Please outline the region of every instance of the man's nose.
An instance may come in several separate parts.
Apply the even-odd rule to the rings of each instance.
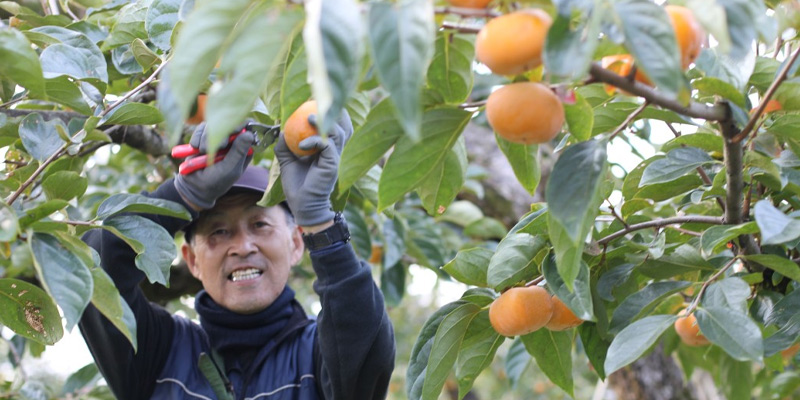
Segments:
[[[241,230],[235,235],[230,251],[230,255],[241,256],[247,256],[256,252],[258,248],[256,241],[256,237],[245,230]]]

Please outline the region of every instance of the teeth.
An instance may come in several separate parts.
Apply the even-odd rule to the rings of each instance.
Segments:
[[[254,279],[258,277],[263,273],[257,269],[253,268],[244,269],[235,271],[231,274],[231,281],[235,282],[247,280]]]

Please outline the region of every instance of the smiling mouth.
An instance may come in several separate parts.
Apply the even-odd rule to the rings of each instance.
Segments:
[[[237,282],[255,279],[262,275],[262,271],[255,268],[248,268],[244,269],[236,270],[228,276],[229,281]]]

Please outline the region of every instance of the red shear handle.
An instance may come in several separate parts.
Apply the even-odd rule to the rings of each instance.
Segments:
[[[224,150],[216,154],[213,163],[209,164],[207,161],[208,157],[205,155],[198,156],[190,159],[183,162],[179,165],[179,173],[182,175],[187,175],[198,170],[206,168],[206,167],[222,161],[227,154],[228,150]],[[254,151],[251,147],[246,155],[253,156]]]
[[[177,145],[172,148],[171,152],[172,158],[184,158],[200,154],[200,150],[194,147],[190,144],[180,144],[182,145]],[[246,130],[242,129],[241,131],[230,136],[229,137],[225,148],[229,147],[238,136]]]

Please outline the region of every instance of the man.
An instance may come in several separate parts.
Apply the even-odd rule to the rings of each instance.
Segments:
[[[179,202],[192,211],[192,224],[161,216],[146,215],[172,234],[185,228],[187,241],[181,250],[191,272],[205,287],[196,297],[195,307],[200,317],[199,325],[147,302],[138,286],[145,275],[135,267],[135,253],[116,236],[93,229],[83,238],[100,253],[102,267],[109,273],[136,316],[138,350],[135,354],[128,340],[93,307],[88,307],[79,326],[99,367],[116,396],[122,399],[384,399],[394,362],[394,338],[381,293],[375,285],[368,266],[358,260],[350,244],[345,222],[331,210],[329,199],[336,180],[341,149],[353,130],[346,113],[325,140],[315,136],[300,143],[303,149],[320,149],[317,155],[299,158],[290,153],[282,136],[274,148],[280,164],[286,206],[264,208],[256,205],[267,187],[267,170],[250,166],[247,153],[255,138],[247,131],[236,137],[222,162],[166,182],[148,196]],[[323,307],[316,321],[307,317],[287,283],[291,266],[300,261],[306,242],[317,278],[314,286]],[[205,154],[204,128],[198,128],[190,143]]]

